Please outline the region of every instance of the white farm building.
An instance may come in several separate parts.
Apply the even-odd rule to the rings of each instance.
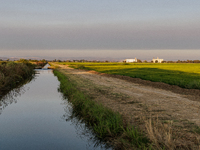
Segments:
[[[160,60],[157,56],[157,59],[152,58],[154,59],[152,59],[153,63],[161,63],[165,60],[161,59]]]
[[[137,62],[137,58],[133,59],[126,59],[122,62],[129,63]]]

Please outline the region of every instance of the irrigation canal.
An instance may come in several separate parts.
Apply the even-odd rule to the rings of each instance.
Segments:
[[[62,93],[60,93],[58,89],[60,84],[56,77],[53,74],[52,70],[43,69],[39,70],[38,68],[36,76],[32,81],[21,87],[13,90],[1,99],[0,104],[0,149],[3,150],[72,150],[97,149],[95,150],[104,149],[111,149],[106,145],[99,141],[92,132],[85,124],[80,122],[77,118],[72,118],[70,113],[72,108],[70,103],[65,99],[63,97]]]

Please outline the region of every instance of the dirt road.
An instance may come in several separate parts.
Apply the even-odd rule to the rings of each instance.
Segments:
[[[88,94],[96,101],[102,104],[123,115],[125,120],[127,120],[129,124],[137,125],[141,129],[148,135],[151,140],[156,140],[155,138],[161,138],[156,141],[159,142],[166,142],[166,138],[170,138],[168,142],[168,147],[170,144],[181,145],[186,145],[189,147],[194,144],[199,145],[200,134],[200,99],[195,99],[194,96],[175,93],[169,90],[165,90],[163,88],[148,86],[141,84],[127,81],[123,79],[108,77],[108,75],[97,73],[93,71],[87,71],[69,68],[68,66],[64,65],[60,65],[61,69],[59,70],[69,76],[71,80],[79,85],[80,89]],[[154,120],[155,129],[150,126],[150,122]],[[172,136],[176,139],[177,140],[172,140]],[[162,133],[163,131],[162,135],[157,135]]]

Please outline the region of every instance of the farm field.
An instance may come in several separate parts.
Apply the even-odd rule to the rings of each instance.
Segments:
[[[135,63],[131,64],[131,63],[126,64],[122,63],[70,63],[60,62],[59,64],[69,65],[70,67],[78,69],[92,70],[103,73],[110,74],[127,76],[135,78],[139,78],[145,80],[149,80],[155,82],[161,82],[166,83],[172,85],[176,85],[183,88],[194,89],[200,89],[200,64],[188,64],[190,63],[184,64],[178,64],[174,63],[166,64],[141,63]]]

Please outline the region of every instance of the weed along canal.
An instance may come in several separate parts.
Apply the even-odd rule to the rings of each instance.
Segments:
[[[102,149],[113,149],[107,145],[103,144],[92,132],[85,124],[80,122],[77,118],[73,117],[71,113],[72,109],[71,104],[65,99],[63,97],[62,93],[59,92],[59,86],[60,84],[56,77],[51,70],[43,69],[38,69],[35,78],[31,81],[25,85],[17,89],[12,90],[5,96],[1,99],[0,104],[0,134],[1,132],[0,141],[0,149],[3,150],[65,150]]]

